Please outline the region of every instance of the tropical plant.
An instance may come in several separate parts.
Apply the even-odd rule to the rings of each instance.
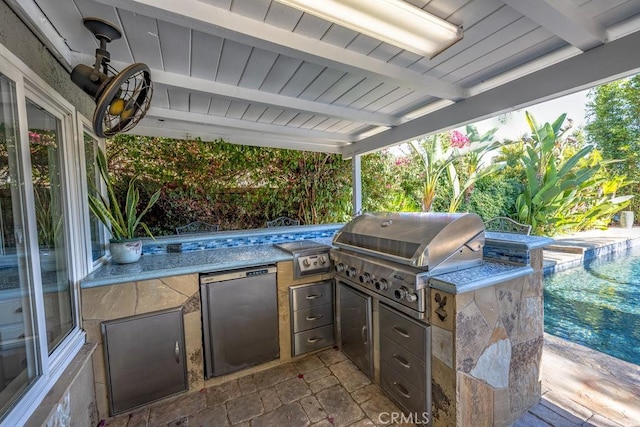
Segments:
[[[516,199],[517,216],[519,221],[531,225],[537,234],[551,234],[565,230],[575,231],[584,228],[587,224],[596,225],[601,217],[611,215],[625,207],[632,196],[616,196],[615,192],[627,182],[608,183],[605,191],[603,185],[608,181],[605,173],[598,174],[606,163],[599,158],[591,156],[594,148],[591,144],[581,147],[572,147],[562,137],[569,128],[562,128],[566,114],[561,115],[551,124],[538,125],[530,113],[526,111],[526,118],[532,133],[531,139],[525,142],[525,154],[522,159],[526,176],[524,191]]]
[[[457,157],[453,147],[445,150],[442,143],[443,134],[438,134],[418,140],[411,141],[409,145],[415,156],[420,159],[421,169],[423,181],[421,205],[422,203],[422,210],[428,212],[432,210],[433,203],[435,199],[439,180],[448,167]]]
[[[98,170],[106,186],[108,198],[103,197],[100,191],[93,192],[98,196],[89,194],[89,206],[92,213],[110,230],[113,241],[132,239],[136,237],[136,230],[141,226],[148,235],[153,238],[153,236],[147,225],[140,220],[157,201],[160,195],[160,190],[156,191],[151,197],[146,207],[138,214],[137,210],[140,199],[139,191],[135,185],[137,176],[129,180],[124,209],[122,209],[115,192],[113,182],[109,175],[108,170],[106,156],[102,150],[98,150],[96,157],[96,162]]]
[[[452,147],[457,150],[455,156],[459,161],[449,163],[447,166],[447,176],[451,185],[452,193],[448,209],[449,212],[456,212],[459,208],[463,201],[468,202],[474,187],[479,180],[496,172],[503,168],[507,164],[503,162],[493,162],[485,166],[482,165],[484,156],[498,147],[500,143],[494,140],[494,136],[498,128],[494,128],[481,135],[480,135],[476,127],[472,125],[466,125],[466,136],[456,131],[452,133]],[[458,173],[456,166],[460,167],[464,167],[464,175]]]
[[[38,234],[38,239],[39,245],[43,248],[51,248],[55,247],[56,242],[59,237],[62,230],[62,215],[58,215],[52,212],[51,197],[47,191],[41,191],[37,188],[34,188],[35,209]]]

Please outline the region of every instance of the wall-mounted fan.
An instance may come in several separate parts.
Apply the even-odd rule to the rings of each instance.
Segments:
[[[93,97],[96,102],[96,109],[93,116],[93,127],[96,134],[100,137],[108,137],[132,129],[144,116],[149,108],[152,95],[152,85],[150,71],[146,65],[141,63],[134,63],[118,73],[110,64],[110,54],[106,49],[106,44],[121,37],[121,32],[113,24],[98,18],[85,18],[83,21],[86,28],[90,30],[99,42],[100,46],[96,51],[96,60],[93,67],[84,64],[76,65],[71,74],[71,80],[88,94]]]

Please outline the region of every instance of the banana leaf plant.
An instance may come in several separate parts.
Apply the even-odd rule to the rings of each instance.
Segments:
[[[132,239],[136,238],[136,232],[139,226],[145,231],[148,236],[154,238],[147,225],[141,221],[143,217],[158,200],[160,195],[160,190],[156,191],[151,197],[145,208],[138,215],[138,205],[140,201],[139,191],[135,185],[137,178],[136,176],[129,181],[124,208],[122,208],[117,198],[111,177],[109,176],[106,157],[102,150],[98,150],[96,157],[97,168],[106,186],[107,194],[107,199],[98,191],[89,195],[89,207],[91,211],[109,230],[112,237],[112,241],[119,241]]]
[[[609,216],[625,207],[632,196],[615,196],[615,192],[603,187],[606,183],[610,187],[615,184],[607,183],[606,174],[598,174],[606,163],[602,161],[587,161],[595,148],[589,144],[572,153],[567,148],[565,142],[562,138],[567,129],[562,127],[567,114],[562,114],[551,124],[538,125],[533,116],[526,111],[526,118],[532,133],[531,140],[525,143],[525,154],[522,160],[524,165],[527,179],[524,190],[516,199],[517,216],[519,221],[532,226],[536,234],[546,233],[551,234],[564,230],[576,231],[584,228],[585,224],[596,225],[602,216]],[[623,187],[619,182],[615,189]]]

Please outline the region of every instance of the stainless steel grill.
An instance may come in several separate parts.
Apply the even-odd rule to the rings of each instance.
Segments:
[[[423,414],[431,412],[431,337],[428,319],[429,307],[429,278],[448,272],[469,268],[482,263],[482,251],[485,241],[483,220],[474,214],[414,213],[362,214],[344,226],[335,236],[330,254],[336,270],[337,325],[340,348],[369,378],[379,368],[381,388],[408,413]],[[373,339],[379,342],[379,362],[373,358]],[[378,311],[377,324],[372,313]]]
[[[481,217],[473,214],[419,213],[362,214],[345,225],[334,237],[333,245],[338,248],[331,251],[331,256],[335,263],[336,274],[347,278],[359,285],[386,298],[385,302],[419,319],[423,319],[428,308],[426,293],[429,278],[442,273],[474,267],[482,263],[482,249],[485,242],[484,227]],[[405,307],[417,312],[406,312]]]

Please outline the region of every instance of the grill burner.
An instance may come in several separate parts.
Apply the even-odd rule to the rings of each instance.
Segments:
[[[346,224],[334,237],[333,243],[338,249],[331,249],[331,257],[334,261],[337,276],[345,278],[352,283],[365,289],[366,293],[378,295],[386,303],[416,318],[424,320],[428,309],[427,291],[429,278],[439,274],[473,267],[482,264],[482,249],[484,245],[484,225],[481,218],[474,214],[413,213],[390,213],[386,214],[362,214]]]

